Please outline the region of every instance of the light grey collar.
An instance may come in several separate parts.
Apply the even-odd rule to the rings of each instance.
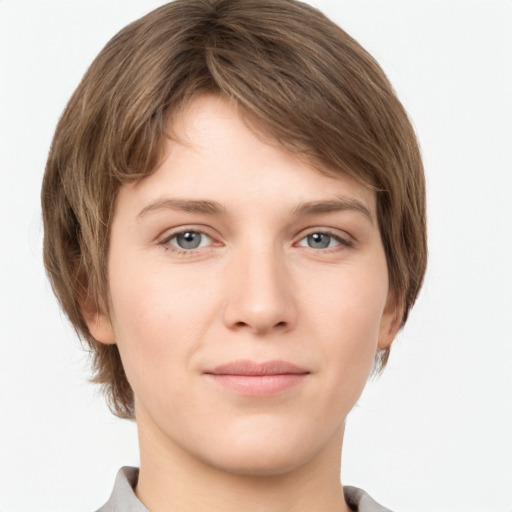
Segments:
[[[140,501],[135,494],[134,489],[137,482],[139,472],[139,468],[125,466],[120,469],[117,475],[113,491],[109,500],[104,506],[100,508],[97,512],[149,512]],[[358,488],[350,486],[344,486],[344,492],[347,503],[355,512],[392,512],[388,509],[383,507],[376,502],[366,493],[362,490]]]

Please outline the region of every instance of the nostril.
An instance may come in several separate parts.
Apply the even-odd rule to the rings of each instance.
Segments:
[[[234,324],[233,323],[233,327],[238,328],[245,328],[250,326],[252,324],[243,321],[239,321]],[[289,324],[285,321],[281,321],[273,325],[273,328],[284,328]],[[267,328],[265,328],[261,326],[255,326],[258,331],[267,331],[269,326],[272,329],[271,324],[268,324]]]

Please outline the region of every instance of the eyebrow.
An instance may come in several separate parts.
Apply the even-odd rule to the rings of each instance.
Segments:
[[[174,210],[215,215],[221,215],[226,213],[226,209],[219,203],[215,201],[205,200],[186,200],[171,198],[165,198],[161,199],[157,199],[146,206],[138,213],[137,218],[142,218],[148,214],[164,210]]]
[[[298,205],[293,212],[296,216],[303,216],[327,213],[342,211],[353,211],[363,214],[373,225],[374,221],[373,216],[369,208],[360,201],[352,198],[340,197],[333,200],[304,202]]]
[[[227,212],[226,208],[218,202],[210,200],[200,200],[169,198],[162,198],[151,202],[138,213],[137,220],[151,213],[155,213],[164,210],[173,210],[214,215],[225,215]],[[361,202],[355,199],[343,197],[339,197],[333,200],[319,201],[310,201],[301,203],[293,209],[292,214],[297,217],[343,211],[354,211],[362,214],[373,224],[374,220],[371,211]]]

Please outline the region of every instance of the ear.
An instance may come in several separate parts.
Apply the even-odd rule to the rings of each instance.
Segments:
[[[381,350],[388,349],[391,345],[402,325],[402,322],[404,307],[401,301],[397,300],[393,293],[389,293],[388,297],[381,321],[379,330],[378,349]]]
[[[88,297],[82,304],[81,309],[84,319],[93,338],[99,342],[106,344],[115,344],[115,333],[110,319],[108,315],[104,313],[100,306],[93,297]]]

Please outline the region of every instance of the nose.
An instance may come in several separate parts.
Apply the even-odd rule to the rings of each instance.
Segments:
[[[295,326],[297,319],[297,310],[293,295],[293,282],[287,270],[283,255],[279,251],[272,247],[262,249],[261,245],[257,248],[253,247],[239,253],[233,257],[227,270],[226,282],[227,298],[224,310],[224,321],[227,327],[231,329],[248,331],[258,335],[262,335],[277,331],[286,332]]]

